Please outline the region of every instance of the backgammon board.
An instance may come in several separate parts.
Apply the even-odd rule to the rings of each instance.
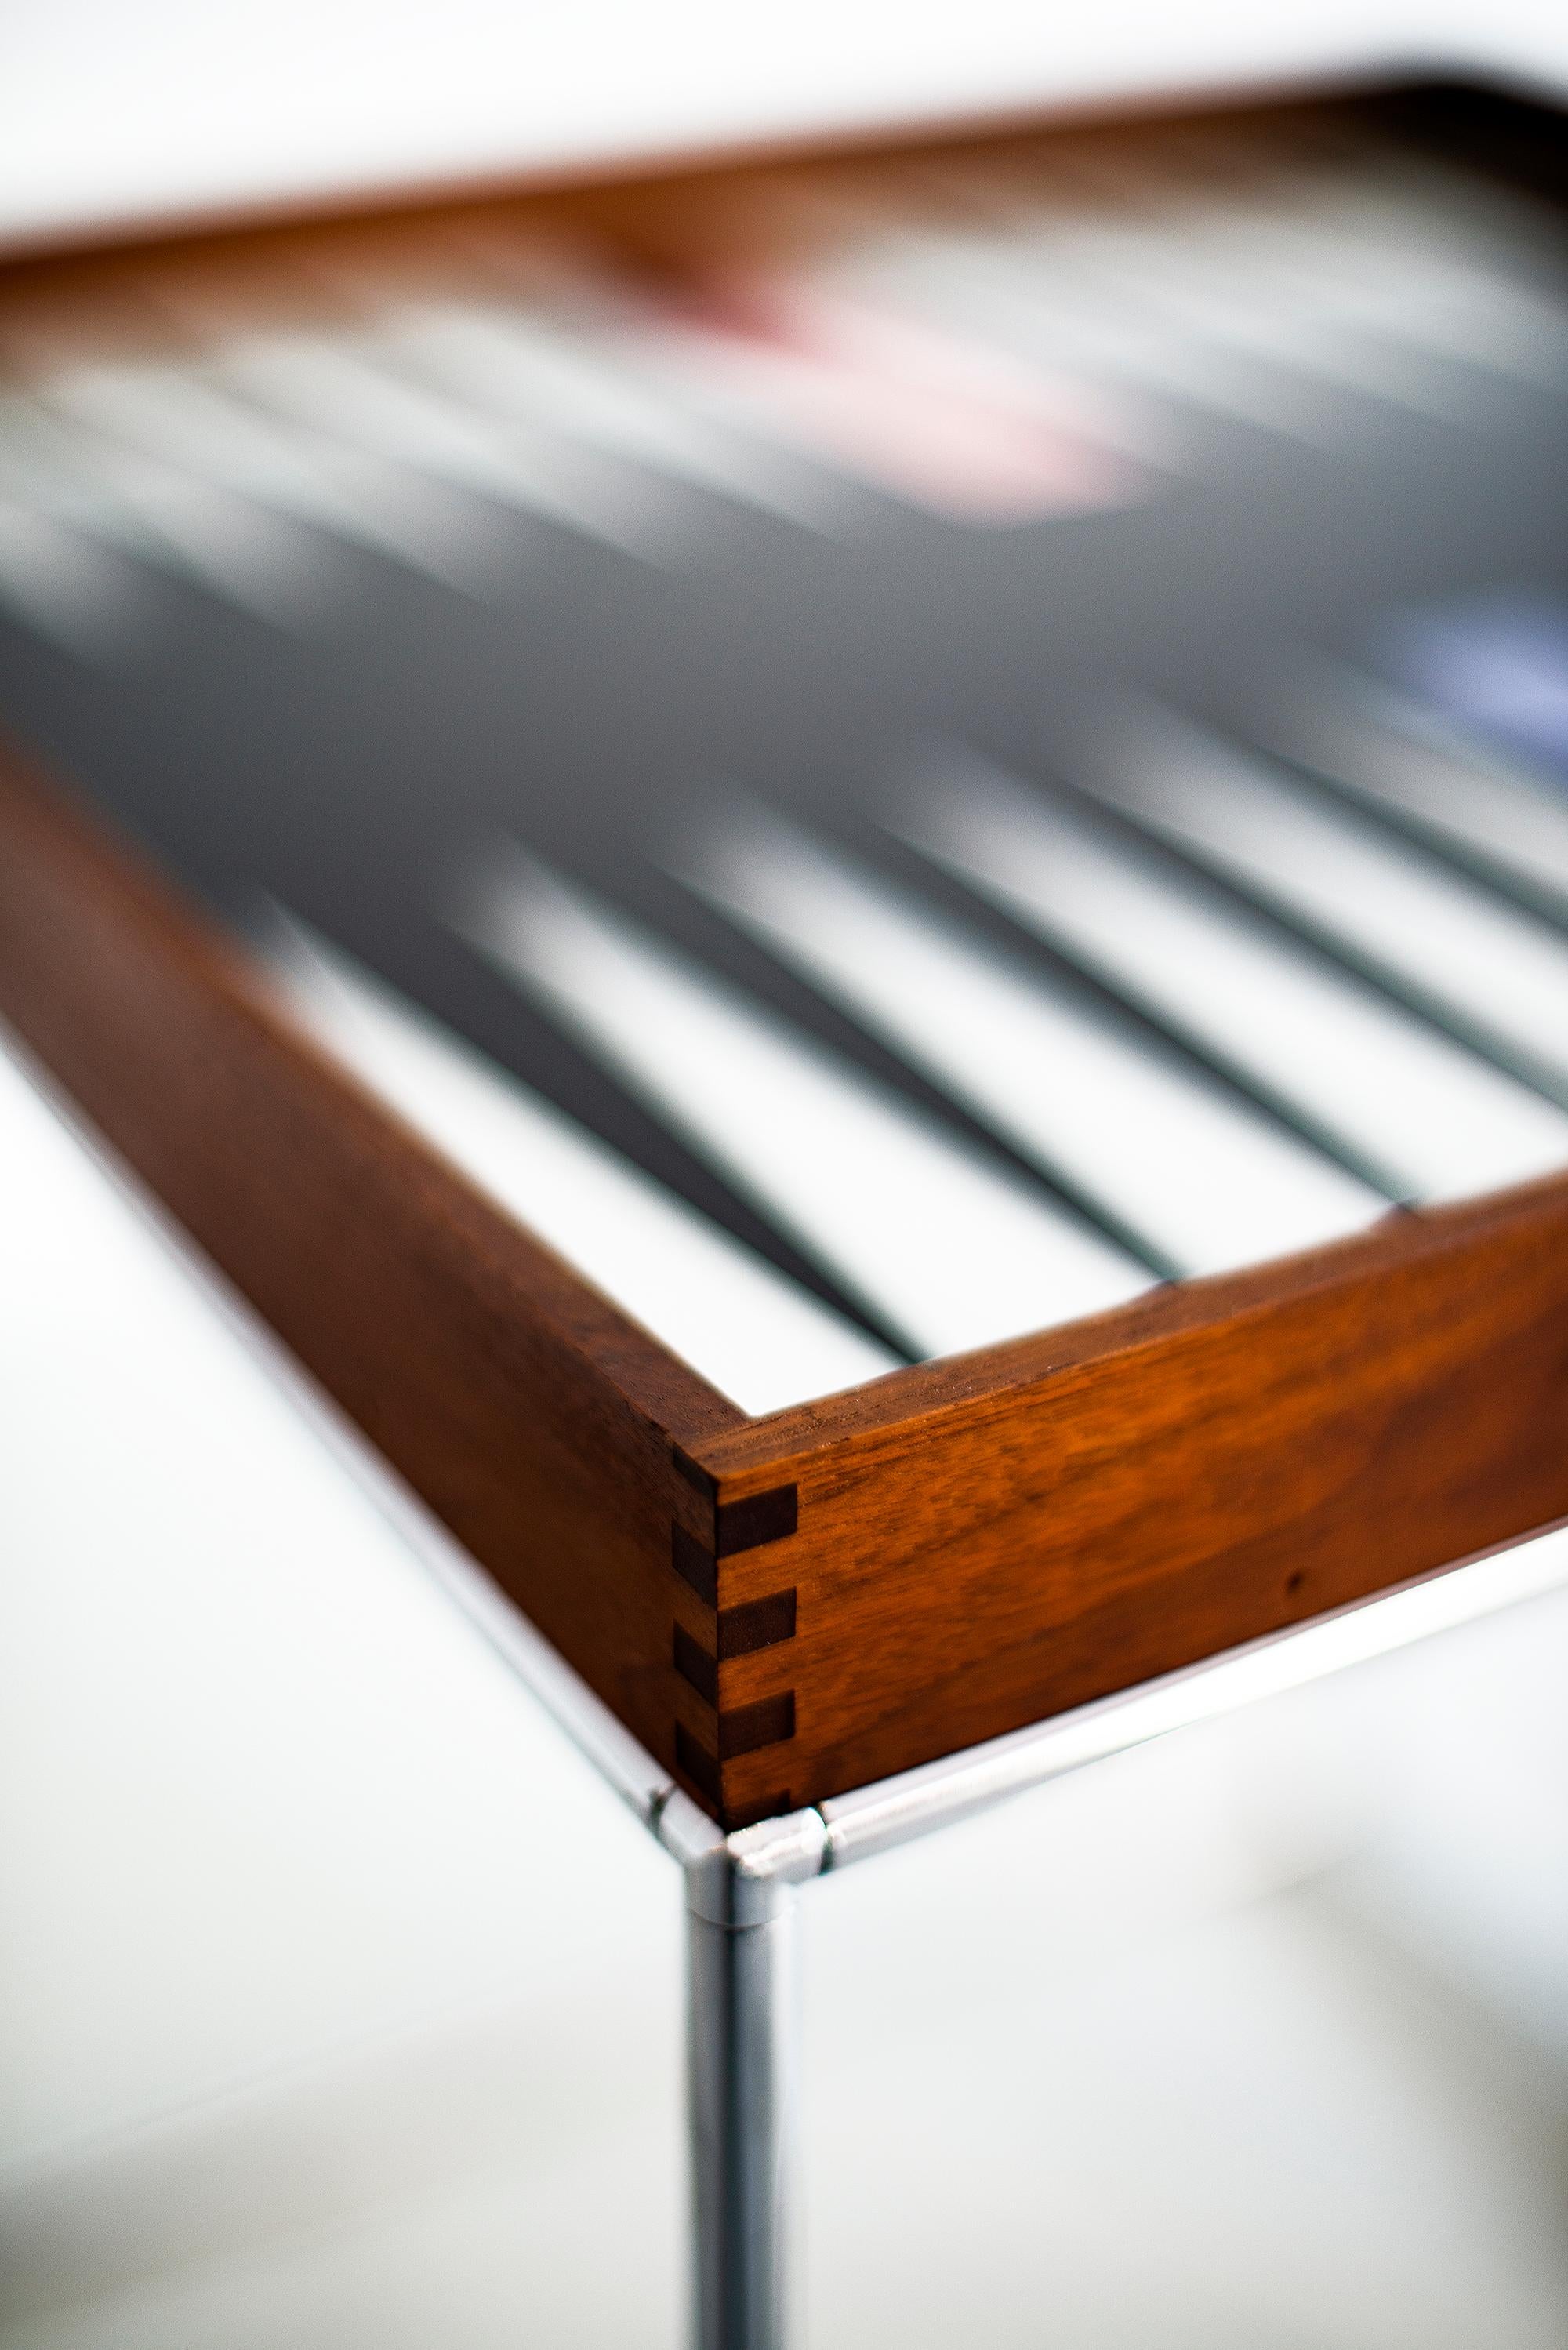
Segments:
[[[1420,88],[803,155],[767,164],[124,244],[9,265],[0,291],[0,1014],[131,1170],[661,1763],[729,1826],[829,1796],[1506,1543],[1568,1513],[1568,304],[1560,117],[1479,89]]]

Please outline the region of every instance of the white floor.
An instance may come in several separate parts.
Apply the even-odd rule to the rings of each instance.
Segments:
[[[682,2325],[679,1888],[672,1867],[572,1752],[12,1065],[0,1068],[0,2350],[558,2350],[676,2345]],[[1568,1600],[1553,1596],[1063,1783],[1008,1810],[809,1889],[805,1913],[807,2207],[804,2337],[810,2350],[975,2344],[1008,2350],[1558,2350],[1568,2330]]]

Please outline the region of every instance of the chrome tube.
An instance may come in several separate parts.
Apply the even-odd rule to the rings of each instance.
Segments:
[[[797,1926],[793,1888],[786,1888],[777,1912],[767,1924],[732,1929],[689,1912],[689,2095],[694,2207],[694,2339],[699,2350],[783,2350],[787,2338],[790,2185],[796,2059],[790,2020],[796,1990]]]
[[[693,2220],[693,2340],[697,2350],[784,2350],[790,2336],[799,2071],[797,1880],[819,1873],[826,1837],[821,1816],[811,1810],[728,1837],[679,1794],[661,1814],[659,1833],[685,1867],[688,1918],[688,2086]]]

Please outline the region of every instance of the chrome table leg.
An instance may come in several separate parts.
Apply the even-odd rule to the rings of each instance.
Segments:
[[[826,1838],[820,1815],[809,1811],[726,1839],[679,1795],[660,1821],[660,1835],[685,1860],[688,1920],[688,2066],[695,2244],[694,2309],[696,2350],[785,2350],[790,2331],[791,2243],[800,2046],[797,2021],[798,1895],[794,1878],[816,1873]],[[691,1812],[690,1819],[670,1817],[677,1804]]]

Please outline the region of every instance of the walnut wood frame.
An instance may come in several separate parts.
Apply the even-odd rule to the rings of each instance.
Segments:
[[[273,997],[263,972],[61,790],[0,753],[0,1014],[300,1359],[649,1751],[726,1827],[819,1800],[1200,1659],[1568,1516],[1568,1175],[1437,1213],[1393,1214],[1365,1237],[1238,1275],[1188,1283],[1095,1319],[888,1377],[815,1404],[751,1420],[511,1220],[314,1047]],[[1561,192],[1561,117],[1441,85],[1349,102],[1443,121],[1472,153]],[[648,178],[565,200],[656,265],[715,215],[704,180]],[[12,264],[11,297],[74,306],[113,285],[116,257],[101,251]],[[1323,112],[1313,100],[1268,107],[1273,116]]]
[[[1568,1516],[1568,1175],[1420,1217],[1397,1212],[1360,1238],[1237,1275],[1191,1282],[1085,1322],[891,1375],[826,1400],[751,1420],[502,1212],[313,1047],[242,952],[55,787],[10,755],[0,761],[0,1014],[413,1487],[656,1757],[726,1826],[818,1800],[1199,1659]]]

